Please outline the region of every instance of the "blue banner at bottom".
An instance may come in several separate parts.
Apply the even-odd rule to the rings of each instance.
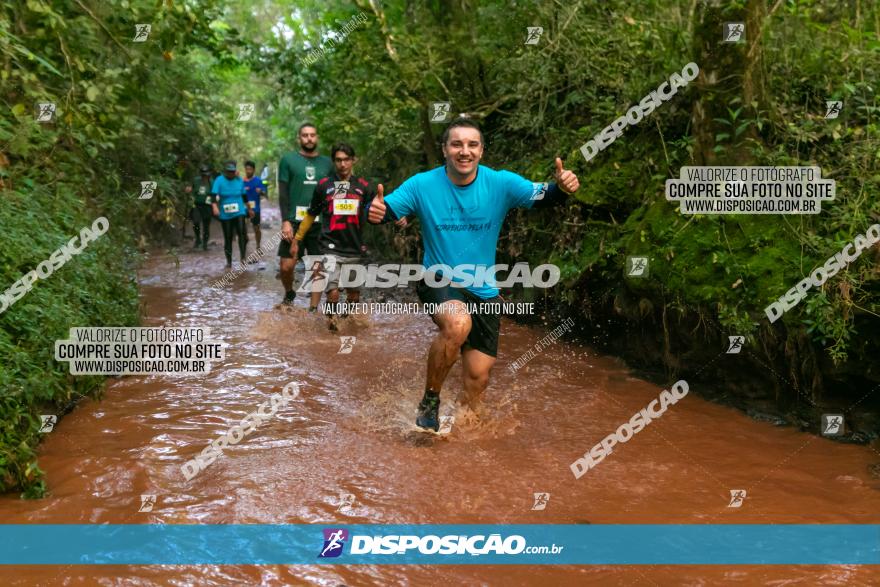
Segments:
[[[120,564],[124,565],[281,564],[382,564],[666,565],[703,564],[720,565],[801,564],[880,564],[880,525],[485,525],[140,525],[0,525],[0,564]]]

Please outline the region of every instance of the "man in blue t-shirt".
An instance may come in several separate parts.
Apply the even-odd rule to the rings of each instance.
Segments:
[[[213,210],[214,215],[219,217],[224,237],[224,250],[228,270],[232,265],[232,239],[237,236],[241,262],[244,263],[247,242],[246,237],[245,216],[245,189],[243,180],[236,173],[237,167],[235,161],[230,160],[224,164],[223,175],[216,178],[212,187],[211,193],[214,197]]]
[[[379,185],[369,211],[369,221],[373,223],[387,222],[412,214],[419,216],[424,247],[423,265],[427,268],[444,265],[475,276],[495,264],[495,254],[500,228],[508,211],[515,207],[534,208],[552,206],[562,202],[580,186],[574,172],[564,169],[560,158],[556,159],[556,184],[531,182],[512,172],[495,170],[479,165],[483,152],[484,139],[478,125],[469,119],[459,119],[449,125],[441,138],[446,165],[411,177],[385,199],[383,186]],[[465,396],[469,402],[475,401],[487,387],[491,369],[496,361],[500,319],[500,314],[481,312],[467,314],[467,304],[501,301],[493,277],[474,279],[475,284],[464,287],[437,286],[438,280],[426,271],[426,279],[419,284],[417,291],[422,303],[442,305],[441,311],[431,315],[440,330],[429,349],[426,389],[418,409],[416,425],[438,431],[439,392],[446,377],[461,351]],[[453,281],[464,281],[453,275],[446,275]],[[444,269],[433,272],[441,276]]]
[[[247,212],[253,226],[257,250],[261,250],[260,204],[260,198],[266,195],[266,187],[261,177],[255,175],[255,163],[252,161],[245,161],[245,177],[243,181],[245,188],[248,211]]]

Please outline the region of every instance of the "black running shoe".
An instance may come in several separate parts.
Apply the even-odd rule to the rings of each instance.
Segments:
[[[418,407],[416,425],[422,428],[433,429],[436,433],[439,429],[439,419],[438,415],[440,403],[439,394],[435,395],[426,393],[423,397]]]
[[[293,305],[294,300],[296,296],[296,291],[292,290],[288,292],[287,291],[284,298],[282,302],[283,305]]]

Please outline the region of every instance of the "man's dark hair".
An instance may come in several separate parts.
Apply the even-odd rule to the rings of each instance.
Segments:
[[[350,157],[355,157],[355,151],[353,147],[349,144],[344,142],[340,142],[333,145],[331,149],[331,158],[335,158],[337,152],[342,151]]]
[[[317,127],[313,124],[309,122],[304,122],[304,123],[300,125],[297,135],[301,134],[301,131],[305,128],[309,127],[314,128],[317,132]]]
[[[246,160],[244,165],[246,166],[244,167],[250,167],[255,169],[256,166],[254,162],[250,160]]]
[[[480,134],[480,138],[481,144],[485,145],[485,142],[483,134],[477,122],[468,118],[459,118],[449,124],[442,135],[441,144],[445,145],[447,142],[452,129],[463,127],[476,129]]]

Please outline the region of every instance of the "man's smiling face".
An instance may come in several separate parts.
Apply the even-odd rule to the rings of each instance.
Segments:
[[[443,146],[443,150],[448,170],[452,171],[457,175],[464,177],[471,175],[476,169],[481,159],[483,152],[483,147],[479,130],[468,127],[455,127],[450,132],[448,140]]]

